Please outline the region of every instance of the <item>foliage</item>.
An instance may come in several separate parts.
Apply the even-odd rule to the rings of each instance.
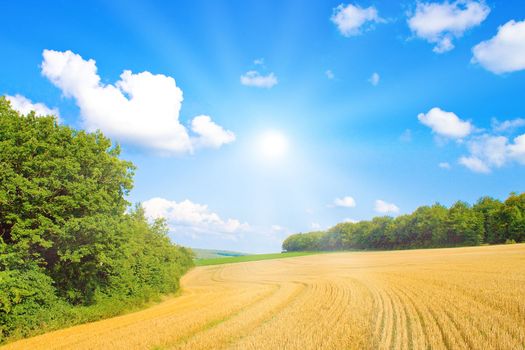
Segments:
[[[402,249],[480,245],[485,244],[499,244],[510,241],[519,242],[525,242],[525,193],[519,194],[512,193],[504,202],[488,197],[483,197],[473,207],[462,201],[455,202],[450,208],[437,204],[419,207],[411,214],[399,216],[395,218],[387,217],[376,217],[369,221],[362,221],[355,223],[346,222],[338,224],[325,232],[316,232],[293,234],[283,241],[283,251],[322,251],[364,249]]]
[[[168,293],[177,290],[179,278],[192,264],[192,252],[172,244],[167,236],[167,226],[161,221],[148,223],[140,206],[131,211],[124,196],[131,190],[134,165],[118,158],[121,150],[99,132],[89,133],[58,124],[54,117],[38,117],[33,113],[24,116],[13,110],[4,98],[0,98],[0,338],[26,334],[34,329],[45,327],[44,323],[59,325],[67,322],[68,315],[93,305],[109,305],[106,300],[114,301],[119,305],[130,304],[134,300],[147,300],[159,293]],[[98,310],[97,315],[103,315],[103,310]]]

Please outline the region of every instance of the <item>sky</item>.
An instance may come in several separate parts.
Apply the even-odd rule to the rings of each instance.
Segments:
[[[61,124],[89,131],[100,130],[123,147],[122,157],[136,164],[135,185],[128,199],[132,203],[142,203],[149,218],[166,217],[173,242],[191,247],[256,252],[279,252],[283,238],[293,233],[326,229],[340,222],[366,220],[379,215],[397,216],[436,202],[449,206],[459,199],[473,204],[481,195],[504,199],[511,192],[525,192],[525,3],[520,0],[490,1],[281,1],[241,0],[187,1],[19,1],[0,1],[0,12],[4,14],[0,27],[0,91],[20,113],[55,114]]]

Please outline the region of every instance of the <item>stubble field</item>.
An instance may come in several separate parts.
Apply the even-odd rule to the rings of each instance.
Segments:
[[[489,349],[525,349],[525,244],[515,245],[465,248],[383,252],[360,252],[313,255],[283,259],[197,267],[184,277],[182,294],[143,311],[58,331],[7,345],[6,349],[305,349]]]

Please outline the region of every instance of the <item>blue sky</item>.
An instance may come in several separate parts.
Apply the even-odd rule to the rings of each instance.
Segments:
[[[439,202],[448,206],[459,199],[472,203],[483,194],[503,199],[512,191],[525,191],[525,135],[525,4],[521,1],[351,1],[192,1],[37,2],[33,1],[1,2],[0,11],[5,15],[0,25],[0,93],[10,96],[13,105],[24,112],[28,108],[58,111],[61,123],[89,130],[100,129],[122,145],[123,157],[138,165],[130,201],[145,203],[148,215],[167,217],[173,241],[190,246],[258,252],[279,251],[282,239],[291,233],[329,227],[344,220],[363,220],[378,215],[397,215],[413,211],[417,206]]]

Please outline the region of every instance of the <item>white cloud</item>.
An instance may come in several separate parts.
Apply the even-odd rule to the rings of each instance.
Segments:
[[[240,76],[240,81],[242,85],[263,88],[270,88],[278,83],[277,77],[272,72],[267,75],[262,75],[257,71],[251,70]]]
[[[264,58],[257,58],[259,59],[255,59],[253,63],[256,65],[264,65]]]
[[[512,20],[498,28],[497,34],[489,40],[481,42],[473,48],[473,63],[478,63],[486,69],[497,74],[512,72],[525,69],[525,21],[517,22]]]
[[[508,139],[503,136],[482,135],[473,139],[468,142],[468,147],[471,154],[473,157],[480,159],[489,166],[496,167],[500,167],[504,165],[507,160],[507,149]]]
[[[224,144],[230,143],[235,140],[235,134],[231,131],[225,130],[220,126],[213,122],[209,116],[201,115],[194,118],[191,123],[191,130],[196,134],[200,136],[193,138],[193,144],[197,147],[207,147],[218,148]]]
[[[489,173],[490,169],[483,161],[476,157],[471,156],[469,157],[464,157],[466,156],[459,158],[459,163],[463,165],[471,170],[475,172],[482,173]]]
[[[70,51],[63,52],[48,50],[43,51],[42,74],[61,90],[64,96],[74,98],[80,110],[84,125],[90,131],[100,129],[110,137],[169,153],[192,153],[195,147],[218,147],[235,139],[233,132],[225,130],[211,121],[208,116],[199,116],[192,121],[192,127],[195,135],[190,135],[186,127],[180,123],[179,118],[183,94],[173,78],[160,74],[155,75],[147,71],[135,74],[126,69],[120,76],[120,80],[113,84],[103,84],[97,72],[96,62],[92,59],[84,60],[81,56]]]
[[[236,219],[223,219],[216,213],[210,211],[207,205],[203,205],[191,202],[190,200],[185,200],[180,202],[172,201],[162,198],[156,197],[142,203],[146,216],[151,219],[162,218],[166,219],[169,227],[173,230],[178,231],[182,231],[186,234],[190,233],[194,235],[203,234],[208,234],[223,236],[233,236],[248,231],[251,227],[246,223],[242,223]]]
[[[451,51],[454,47],[452,40],[460,37],[469,29],[479,25],[484,21],[490,12],[490,8],[483,1],[467,0],[459,0],[451,2],[447,0],[441,3],[428,3],[418,2],[414,13],[412,13],[408,19],[408,24],[411,30],[416,36],[436,45],[433,50],[436,54]]]
[[[489,173],[495,168],[499,168],[509,163],[517,162],[525,165],[525,133],[514,138],[511,142],[507,136],[503,136],[497,133],[504,133],[508,134],[518,128],[525,125],[525,120],[520,118],[500,122],[494,117],[491,122],[492,126],[492,131],[481,135],[478,133],[484,129],[476,129],[470,122],[461,120],[454,113],[442,111],[440,108],[434,108],[426,114],[421,113],[417,116],[420,122],[432,128],[433,132],[441,136],[452,138],[461,139],[461,142],[457,143],[467,147],[469,154],[463,156],[458,159],[458,163],[475,172],[482,173]],[[449,162],[441,162],[438,166],[443,169],[451,169]]]
[[[37,116],[47,116],[52,115],[59,118],[59,112],[57,108],[50,108],[42,103],[34,103],[29,99],[19,94],[13,96],[9,95],[5,95],[5,97],[10,103],[12,108],[25,116],[33,110]]]
[[[506,136],[482,135],[471,140],[467,143],[470,155],[459,158],[459,163],[476,172],[485,173],[489,173],[494,168],[499,168],[514,161],[525,165],[525,134],[513,138],[514,139],[511,143]]]
[[[333,72],[331,71],[333,70],[327,70],[325,73],[327,77],[327,78],[331,80],[335,78],[335,76]]]
[[[497,119],[493,118],[491,122],[492,128],[495,132],[502,132],[511,131],[518,128],[525,126],[525,119],[519,118],[514,119],[512,120],[508,120],[501,122],[500,123]]]
[[[319,223],[313,222],[315,223],[311,223],[311,228],[314,230],[319,230],[321,229],[321,225]]]
[[[349,223],[356,223],[360,221],[358,220],[357,220],[350,218],[346,218],[342,220],[344,221],[342,222]]]
[[[380,200],[376,200],[375,202],[375,206],[374,210],[377,212],[382,213],[395,213],[399,212],[399,209],[395,204],[386,202],[387,201]]]
[[[468,121],[461,120],[457,115],[452,112],[447,112],[435,107],[425,114],[421,112],[418,116],[418,120],[423,124],[431,128],[433,132],[441,136],[459,139],[466,137],[474,130],[473,125]]]
[[[335,8],[331,17],[331,21],[336,25],[341,34],[347,37],[361,34],[363,30],[370,28],[373,23],[381,23],[385,21],[379,17],[376,8],[372,6],[367,8],[362,8],[356,5],[349,4],[345,5],[341,4]]]
[[[279,225],[272,225],[271,227],[272,231],[277,232],[281,232],[285,230],[285,228]]]
[[[502,166],[506,159],[506,149],[507,139],[504,137],[494,137],[487,135],[483,135],[473,139],[468,142],[468,147],[470,152],[470,156],[462,156],[458,161],[458,163],[477,173],[490,173],[491,171],[490,165]]]
[[[336,198],[334,201],[334,206],[341,207],[352,208],[356,206],[356,202],[353,197],[349,196],[347,196],[340,198]]]
[[[509,156],[513,159],[522,164],[525,165],[525,134],[523,134],[513,139],[514,143],[509,145],[508,148],[509,152]]]
[[[379,84],[380,80],[380,75],[376,72],[374,72],[369,79],[369,81],[373,86],[377,86]]]

